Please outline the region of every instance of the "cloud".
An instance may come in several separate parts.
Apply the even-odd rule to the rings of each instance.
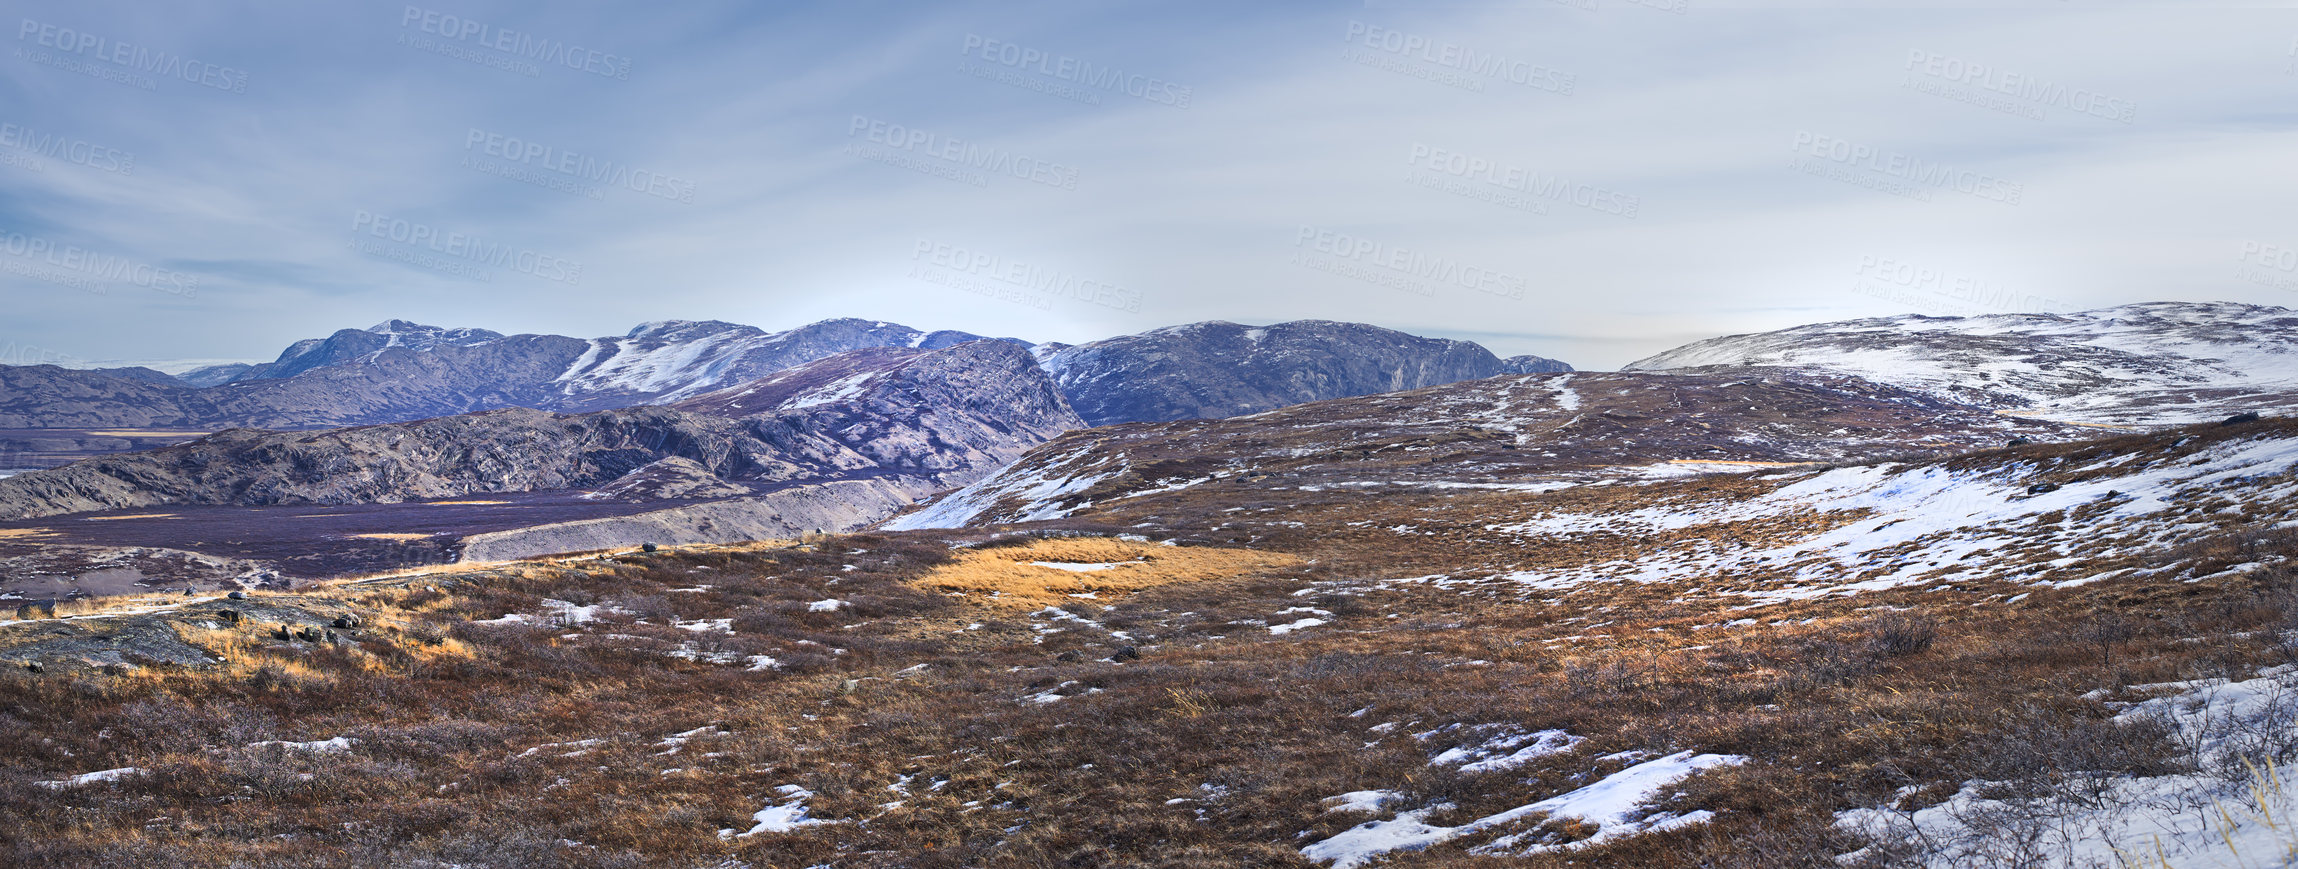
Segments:
[[[2287,302],[2289,292],[2238,268],[2242,251],[2298,244],[2281,215],[2297,190],[2286,111],[2298,17],[2286,9],[2022,7],[1798,10],[1594,0],[1235,8],[1162,4],[759,9],[740,4],[332,8],[277,4],[73,5],[10,24],[0,121],[30,132],[1,152],[0,230],[200,278],[191,297],[113,280],[102,295],[15,273],[0,274],[13,316],[0,339],[37,340],[81,359],[266,358],[290,340],[393,317],[516,331],[617,334],[639,320],[710,317],[774,327],[839,315],[1069,342],[1192,320],[1354,319],[1608,368],[1690,338],[1856,316],[2086,307],[2163,298]],[[244,93],[174,77],[120,85],[110,60],[41,46],[43,25],[244,73]],[[71,159],[97,149],[134,156],[126,173]],[[1349,237],[1344,256],[1315,239]]]

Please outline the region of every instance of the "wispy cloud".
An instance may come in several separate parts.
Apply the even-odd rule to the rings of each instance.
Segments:
[[[0,120],[25,132],[0,161],[0,230],[79,256],[180,271],[199,278],[191,295],[102,276],[105,293],[15,273],[0,274],[12,317],[0,334],[89,359],[266,357],[290,339],[395,317],[507,330],[606,335],[651,318],[717,318],[777,326],[846,314],[1067,342],[1190,320],[1358,319],[1606,368],[1695,336],[1851,316],[1989,312],[2183,298],[2284,303],[2292,291],[2240,268],[2243,253],[2298,245],[2287,96],[2298,80],[2298,15],[2287,9],[2024,6],[1879,10],[1545,1],[1236,8],[1161,4],[765,9],[726,3],[669,11],[641,4],[325,7],[279,4],[93,4],[21,9],[3,32]],[[201,82],[165,57],[243,73],[242,92]],[[1305,241],[1321,232],[1352,239],[1347,257]],[[935,249],[966,251],[972,271],[930,262]],[[77,158],[132,155],[132,171]]]

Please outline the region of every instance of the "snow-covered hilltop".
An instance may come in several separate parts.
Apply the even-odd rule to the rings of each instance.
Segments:
[[[1657,372],[1724,367],[1786,367],[1827,369],[2011,413],[2094,424],[2157,425],[2206,421],[2245,411],[2298,409],[2298,313],[2285,308],[2231,303],[2162,302],[2121,306],[2071,314],[2018,314],[1963,318],[1912,315],[1815,324],[1772,332],[1707,339],[1631,363],[1624,370]]]

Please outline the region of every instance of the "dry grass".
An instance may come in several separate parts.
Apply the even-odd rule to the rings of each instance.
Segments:
[[[222,668],[73,679],[0,673],[1,804],[17,836],[0,851],[12,864],[618,866],[647,865],[1309,866],[1294,849],[1367,819],[1323,811],[1334,795],[1377,787],[1406,793],[1404,808],[1451,802],[1431,823],[1455,823],[1573,788],[1612,751],[1694,749],[1751,755],[1750,765],[1688,780],[1664,808],[1718,812],[1713,825],[1562,855],[1506,860],[1467,854],[1468,840],[1394,858],[1396,866],[1593,865],[1652,867],[1811,865],[1859,846],[1829,829],[1833,809],[1878,803],[1903,786],[2016,777],[2002,757],[2047,758],[2106,711],[2076,698],[2091,688],[2221,672],[2272,660],[2270,647],[2234,638],[2290,616],[2265,590],[2283,578],[2189,584],[2165,579],[2040,592],[2018,606],[1971,606],[1986,595],[1902,591],[1763,609],[1765,625],[1719,630],[1714,609],[1675,600],[1677,589],[1629,584],[1590,589],[1557,603],[1418,585],[1373,589],[1359,567],[1396,557],[1374,537],[1331,536],[1309,566],[1286,554],[1069,537],[951,551],[941,541],[886,534],[743,552],[670,550],[555,563],[508,564],[330,590],[373,617],[348,645],[273,642],[257,631],[184,629],[184,638],[230,662]],[[1122,599],[1056,602],[1107,627],[958,602],[926,580],[964,562],[1094,564],[1142,558],[1245,558],[1243,571],[1134,589]],[[1590,739],[1579,751],[1500,775],[1430,766],[1436,752],[1475,740],[1451,727],[1562,728]],[[817,827],[731,839],[785,784],[806,788]],[[587,625],[470,624],[509,612],[542,613],[544,598],[603,607]],[[1279,638],[1259,625],[1295,605],[1331,611],[1333,624]],[[757,672],[667,654],[699,640],[697,651],[771,655],[785,666]],[[318,740],[356,738],[352,752],[317,757],[244,748],[263,740]],[[59,792],[29,782],[127,765],[148,775]],[[1114,630],[1130,631],[1143,657],[1113,662]],[[735,633],[693,632],[672,626],[723,617]],[[670,754],[665,736],[706,729]],[[848,607],[816,613],[807,604],[834,596]]]
[[[111,516],[94,516],[84,517],[83,521],[102,521],[148,519],[178,518],[180,514],[168,513],[149,513],[147,514],[117,515]]]
[[[1174,547],[1103,537],[1064,537],[1027,540],[1021,544],[978,547],[959,554],[953,561],[912,582],[912,586],[924,590],[958,594],[990,604],[1033,607],[1069,602],[1082,595],[1108,604],[1148,588],[1244,576],[1298,564],[1298,558],[1275,553],[1211,547]],[[1040,564],[1110,565],[1096,570],[1069,570]]]
[[[408,541],[426,539],[434,535],[419,533],[394,532],[374,532],[350,535],[357,538],[402,541]]]
[[[1489,835],[1395,856],[1383,866],[1812,867],[1864,845],[1832,827],[1835,811],[1892,802],[1919,809],[1976,778],[2076,796],[2105,773],[2158,773],[2178,760],[2156,732],[2114,724],[2122,686],[2244,674],[2298,657],[2279,637],[2298,626],[2298,535],[2232,527],[2174,548],[2124,556],[2131,567],[2180,567],[2062,589],[1995,581],[1905,588],[1742,609],[1725,577],[1540,590],[1499,577],[1690,540],[1497,541],[1482,529],[1544,505],[1626,510],[1639,497],[1767,491],[1757,480],[1712,476],[1665,487],[1599,487],[1532,498],[1498,492],[1259,493],[1200,486],[1189,503],[1122,501],[1126,512],[1064,522],[1081,537],[1011,538],[952,549],[979,533],[858,535],[743,547],[686,547],[457,568],[333,586],[320,592],[375,616],[340,644],[275,642],[256,632],[183,635],[234,663],[205,671],[145,667],[128,676],[0,673],[0,864],[16,865],[911,866],[922,867],[1309,866],[1297,849],[1371,818],[1324,811],[1335,795],[1376,788],[1404,794],[1394,811],[1452,804],[1426,820],[1449,825],[1557,795],[1619,768],[1613,752],[1697,750],[1750,757],[1670,788],[1656,810],[1716,812],[1710,824],[1557,854],[1498,858],[1468,853]],[[1566,729],[1587,743],[1510,771],[1476,774],[1430,763],[1440,751],[1475,743],[1479,728]],[[787,786],[804,787],[815,826],[735,838]],[[247,748],[252,742],[356,738],[353,751],[321,757]],[[59,792],[32,782],[129,765],[148,775]],[[1155,521],[1193,544],[1167,547],[1112,536]],[[1785,521],[1730,531],[1752,537],[1794,532]],[[1079,574],[1030,563],[1129,565]],[[1309,610],[1327,623],[1278,635]],[[591,608],[588,622],[551,618],[569,607]],[[1588,833],[1556,821],[1544,829],[1564,839]]]

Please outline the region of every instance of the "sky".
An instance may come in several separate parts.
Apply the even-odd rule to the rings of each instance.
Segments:
[[[1071,344],[1189,321],[1355,320],[1605,370],[1698,338],[1867,316],[2050,313],[2164,299],[2288,305],[2298,272],[2298,12],[2286,4],[1898,3],[1889,8],[1700,0],[1289,3],[306,3],[9,2],[0,115],[0,364],[160,364],[267,360],[292,341],[388,320],[595,338],[651,321],[717,319],[775,329],[843,316]]]

